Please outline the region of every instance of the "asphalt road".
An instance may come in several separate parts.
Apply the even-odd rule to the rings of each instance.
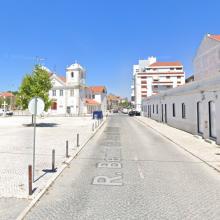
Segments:
[[[151,129],[138,122],[132,117],[116,115],[109,118],[108,121],[96,136],[82,151],[79,155],[57,180],[54,184],[31,211],[25,219],[68,219],[135,219],[220,219],[220,174],[163,137],[156,133]]]

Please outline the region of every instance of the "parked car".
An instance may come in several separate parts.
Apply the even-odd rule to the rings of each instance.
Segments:
[[[123,108],[122,113],[127,114],[128,114],[128,109],[127,108]]]
[[[5,115],[10,116],[14,115],[13,114],[13,112],[8,110],[6,110],[5,113]],[[0,109],[0,116],[3,116],[4,114],[4,109]]]
[[[132,109],[129,113],[129,116],[140,116],[141,115],[139,111],[133,110]]]
[[[113,109],[113,113],[118,113],[118,109]]]

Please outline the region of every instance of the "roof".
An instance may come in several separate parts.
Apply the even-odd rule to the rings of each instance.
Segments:
[[[208,34],[208,37],[215,40],[220,41],[220,35],[212,35]]]
[[[184,66],[180,63],[182,62],[176,61],[174,62],[156,62],[148,66],[150,67],[154,67],[169,66]]]
[[[91,86],[90,88],[92,92],[97,93],[104,93],[106,91],[106,87],[104,86]]]
[[[121,99],[120,96],[116,96],[111,94],[107,96],[108,100],[120,100]]]
[[[91,105],[99,105],[101,104],[96,101],[97,100],[91,99],[86,99],[85,102],[86,104]]]
[[[67,66],[67,70],[74,70],[77,69],[75,70],[79,69],[83,70],[83,67],[79,64],[76,62],[73,64],[71,64],[68,68]]]
[[[62,80],[64,82],[66,82],[66,77],[62,76],[58,76],[58,78]]]
[[[0,93],[0,97],[14,97],[14,95],[10,92],[2,92],[4,93]]]
[[[57,78],[65,83],[66,81],[66,77],[64,76],[59,76],[54,73],[52,73],[51,72],[50,77],[54,76],[57,77]]]

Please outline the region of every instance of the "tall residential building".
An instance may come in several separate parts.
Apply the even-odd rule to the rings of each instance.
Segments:
[[[144,98],[157,94],[161,91],[167,90],[168,89],[177,87],[185,83],[185,74],[183,69],[183,65],[178,61],[174,62],[157,62],[156,57],[150,57],[146,60],[139,60],[138,65],[134,65],[133,68],[132,96],[131,98],[136,109],[136,110],[141,111],[142,102]]]

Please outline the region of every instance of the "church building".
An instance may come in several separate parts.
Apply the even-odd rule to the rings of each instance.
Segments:
[[[90,87],[86,86],[86,71],[81,65],[77,63],[73,64],[66,68],[66,77],[60,76],[52,72],[50,77],[53,87],[49,92],[49,96],[52,102],[51,107],[48,112],[53,115],[68,115],[77,116],[90,114],[96,110],[102,110],[104,115],[107,108],[107,91],[105,86],[100,86]],[[95,90],[94,88],[100,88]]]

